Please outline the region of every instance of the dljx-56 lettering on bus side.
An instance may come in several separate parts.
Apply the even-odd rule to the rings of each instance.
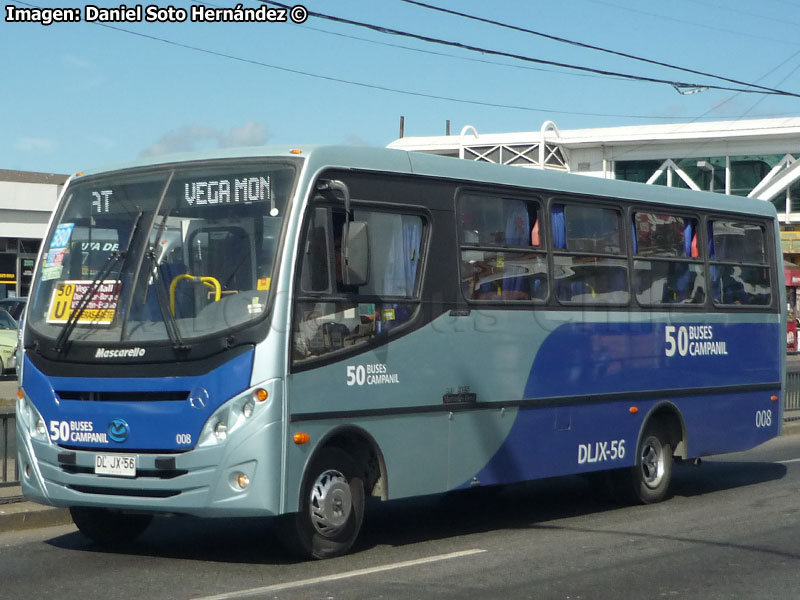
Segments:
[[[625,439],[582,444],[578,445],[578,464],[596,463],[623,459],[626,453],[625,444]]]

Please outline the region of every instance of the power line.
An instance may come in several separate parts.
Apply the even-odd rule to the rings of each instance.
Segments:
[[[497,26],[511,30],[526,33],[551,40],[582,48],[589,49],[642,62],[698,75],[709,77],[739,85],[743,85],[772,92],[780,92],[775,89],[689,68],[683,67],[614,50],[557,36],[510,24],[462,12],[433,5],[416,0],[399,0],[403,2],[422,7],[427,9],[461,17],[472,20]]]
[[[402,50],[447,58],[495,66],[541,72],[546,73],[576,77],[599,78],[607,78],[605,76],[589,73],[576,73],[517,64],[506,63],[479,59],[467,56],[459,56],[452,54],[407,46],[374,40],[339,32],[335,32],[303,24],[302,27],[308,30],[329,35]],[[620,81],[631,81],[623,78],[615,78]],[[203,2],[203,0],[193,0],[191,1]],[[214,6],[207,3],[204,4]]]
[[[770,95],[790,96],[800,98],[800,94],[781,90],[763,90],[729,87],[710,84],[691,83],[629,74],[541,59],[455,42],[361,22],[308,10],[307,15],[323,19],[369,29],[383,33],[405,37],[480,53],[506,57],[529,62],[548,65],[640,81],[670,85],[678,90],[685,89],[714,89],[732,91],[744,93],[758,93]],[[290,10],[292,6],[269,0],[269,4]],[[268,0],[257,0],[266,4]]]
[[[721,4],[700,0],[691,0],[694,5],[700,4],[717,10],[722,10],[760,19],[779,23],[786,25],[800,26],[800,23],[793,21],[772,17],[762,13],[752,12]]]
[[[217,57],[303,76],[320,79],[342,84],[392,93],[437,100],[442,100],[456,103],[533,112],[570,115],[601,117],[628,118],[663,121],[691,121],[698,117],[667,117],[648,115],[573,111],[496,103],[417,92],[344,79],[271,64],[265,62],[212,50],[110,25],[106,23],[94,22],[93,24],[100,27],[177,47],[202,53]],[[42,7],[20,0],[10,0],[16,4],[37,8]]]
[[[107,29],[189,50],[200,52],[217,57],[290,73],[368,89],[401,94],[411,96],[495,108],[510,109],[531,112],[601,117],[634,118],[649,120],[675,120],[670,118],[645,115],[631,115],[607,113],[567,111],[564,110],[495,103],[417,92],[333,77],[267,63],[253,59],[220,52],[114,26],[106,23],[94,22],[93,24]],[[36,5],[20,0],[10,0],[14,3],[34,8],[42,8]]]
[[[594,3],[611,7],[619,10],[641,14],[657,18],[661,21],[667,20],[685,25],[703,28],[744,37],[747,37],[769,42],[786,44],[797,47],[799,44],[773,37],[762,36],[728,29],[715,26],[704,23],[701,24],[696,22],[680,19],[666,15],[649,12],[629,6],[625,6],[602,0],[593,0]]]
[[[672,129],[671,134],[679,131],[686,125],[696,122],[705,117],[712,112],[718,110],[723,106],[735,100],[739,94],[735,93],[730,96],[720,103],[685,124],[678,125]],[[780,63],[772,68],[761,76],[758,81],[763,80],[798,56],[800,53],[800,49],[785,59]],[[637,151],[648,146],[652,146],[654,142],[647,142],[616,153],[616,159]],[[765,97],[762,96],[741,114],[733,120],[738,121],[743,119],[756,108]],[[795,68],[780,81],[779,85],[789,78],[800,68],[800,64]],[[713,141],[709,140],[706,143],[695,147],[693,151],[698,152],[708,146]],[[757,118],[760,115],[749,115]],[[780,115],[769,115],[772,116],[782,116]]]

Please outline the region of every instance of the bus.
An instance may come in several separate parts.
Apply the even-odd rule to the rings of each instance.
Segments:
[[[78,529],[100,545],[134,540],[157,515],[273,518],[282,537],[304,557],[325,558],[348,553],[360,532],[368,498],[387,500],[576,474],[604,478],[635,502],[652,503],[667,499],[674,463],[749,449],[781,433],[786,305],[776,213],[770,202],[384,149],[320,146],[219,151],[160,158],[74,175],[65,187],[41,247],[22,334],[17,419],[22,492],[38,503],[68,508]]]

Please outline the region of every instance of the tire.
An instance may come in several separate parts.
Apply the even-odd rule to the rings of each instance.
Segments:
[[[668,497],[673,465],[673,452],[671,444],[662,429],[657,427],[648,427],[643,434],[637,449],[635,468],[631,470],[633,500],[645,504],[661,502]]]
[[[349,551],[358,536],[363,521],[364,507],[364,485],[355,463],[347,453],[335,447],[323,449],[307,470],[301,490],[299,513],[286,516],[282,522],[281,533],[285,544],[290,551],[305,558],[324,559],[343,555]]]
[[[142,514],[131,514],[98,508],[71,507],[70,512],[74,523],[80,531],[94,542],[100,545],[107,546],[118,545],[132,542],[144,532],[152,521],[152,515]]]

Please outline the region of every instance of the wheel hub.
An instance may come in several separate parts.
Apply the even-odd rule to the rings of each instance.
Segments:
[[[331,537],[340,531],[346,524],[350,516],[352,507],[352,497],[349,484],[343,474],[335,470],[328,470],[319,475],[312,487],[309,507],[311,520],[316,530],[321,534],[327,537]]]
[[[664,475],[664,454],[663,447],[659,439],[655,436],[651,436],[646,439],[642,446],[640,458],[640,465],[644,482],[649,488],[654,489],[658,487]]]

